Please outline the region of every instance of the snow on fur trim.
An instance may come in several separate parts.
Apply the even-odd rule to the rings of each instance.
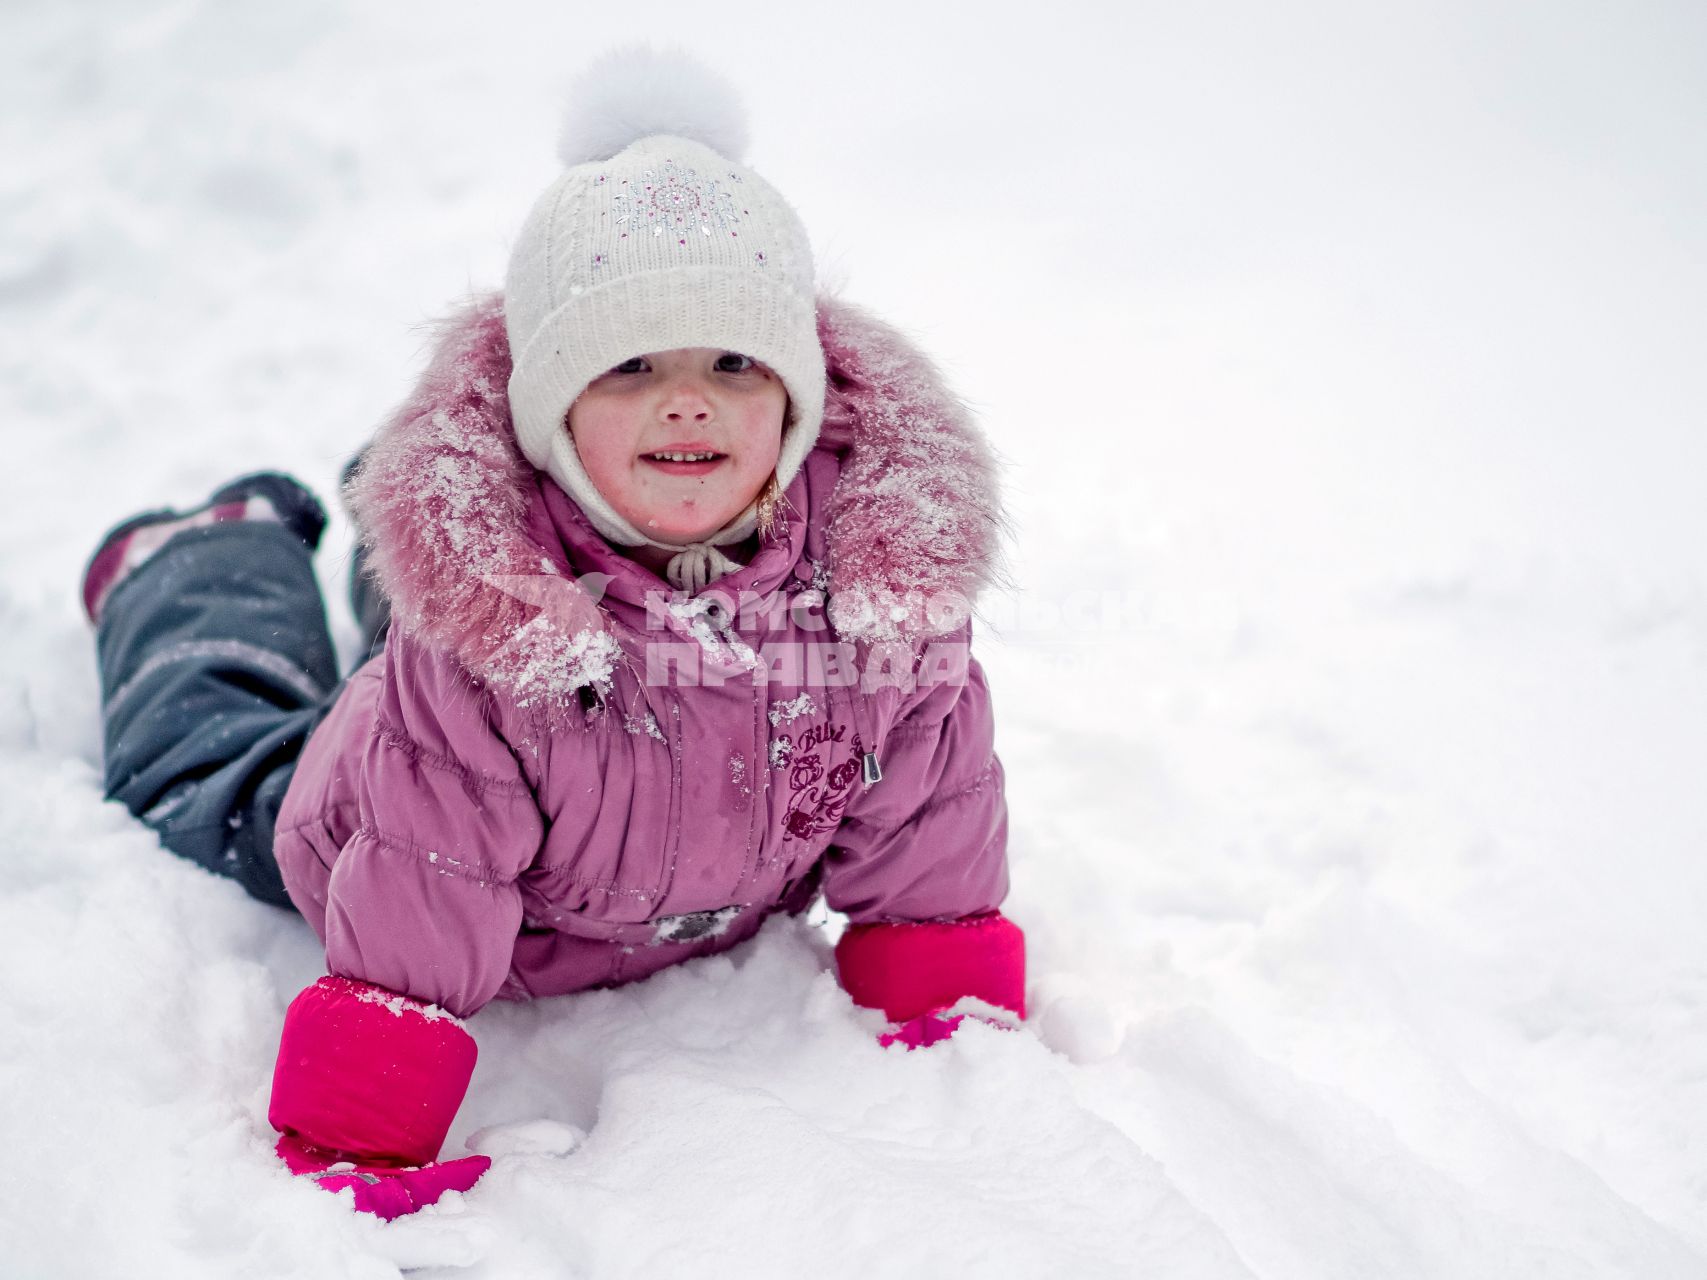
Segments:
[[[371,571],[393,608],[393,625],[455,655],[469,670],[526,707],[537,700],[560,701],[583,687],[607,682],[621,649],[599,623],[600,613],[577,582],[562,576],[561,600],[543,611],[513,584],[560,573],[525,533],[525,514],[533,473],[510,430],[507,395],[510,360],[500,297],[493,295],[476,300],[444,321],[435,353],[413,394],[381,429],[345,488],[350,508],[371,549]],[[578,624],[571,632],[558,624],[566,616]]]
[[[847,640],[876,641],[949,634],[966,623],[977,596],[1000,577],[1000,543],[1005,530],[993,455],[965,405],[944,387],[935,368],[897,331],[849,304],[820,302],[819,332],[830,374],[825,431],[851,426],[852,442],[831,506],[827,533],[832,622]]]
[[[731,83],[683,51],[640,44],[613,50],[591,63],[572,85],[558,142],[558,156],[567,167],[611,158],[639,139],[662,134],[694,140],[740,164],[748,146],[748,128],[739,95]]]
[[[606,683],[621,653],[600,609],[573,580],[563,576],[525,532],[525,511],[535,472],[516,446],[506,397],[510,360],[500,294],[477,298],[444,322],[433,358],[412,395],[381,429],[345,489],[351,510],[371,549],[370,570],[393,605],[393,625],[454,656],[472,673],[522,704],[564,705],[582,687]],[[846,446],[841,475],[824,516],[832,619],[844,640],[869,641],[934,637],[960,629],[978,593],[995,579],[1002,520],[992,456],[966,408],[944,388],[934,368],[899,333],[846,303],[821,297],[818,325],[828,364],[830,389],[822,444]],[[537,592],[518,588],[543,573],[558,576],[563,594],[541,610]]]

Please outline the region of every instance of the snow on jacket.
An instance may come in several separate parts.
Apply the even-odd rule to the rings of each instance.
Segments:
[[[348,492],[394,614],[387,646],[353,676],[306,746],[280,814],[275,848],[288,892],[326,944],[329,971],[469,1015],[494,997],[542,996],[627,981],[750,938],[771,911],[803,909],[819,891],[855,924],[958,919],[995,910],[1006,894],[1006,813],[987,685],[967,651],[969,603],[994,574],[1000,515],[987,446],[924,359],[893,331],[837,301],[819,307],[831,389],[821,439],[787,493],[786,515],[752,561],[689,601],[610,548],[563,491],[518,454],[504,394],[510,365],[499,298],[490,297],[452,318],[416,391],[376,438]]]

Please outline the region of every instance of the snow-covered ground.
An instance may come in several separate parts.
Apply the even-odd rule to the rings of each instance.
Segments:
[[[10,0],[0,11],[0,762],[0,1275],[267,1276],[1043,1275],[1282,1278],[1707,1276],[1707,433],[1706,12],[1695,3],[1054,5],[632,6]],[[1019,1036],[977,1027],[926,1053],[884,1052],[832,981],[821,931],[779,921],[747,949],[624,989],[482,1012],[477,1083],[453,1134],[499,1156],[475,1192],[386,1227],[285,1174],[270,1155],[264,1102],[283,1006],[320,968],[307,927],[174,859],[101,791],[93,649],[75,597],[80,565],[107,523],[266,464],[289,468],[322,491],[419,366],[423,320],[500,277],[509,236],[551,172],[556,98],[588,55],[641,34],[679,40],[745,84],[759,166],[802,210],[832,283],[915,333],[979,410],[1009,464],[1015,590],[988,603],[981,650],[996,692],[1013,817],[1011,913],[1029,932],[1033,1021]],[[341,646],[351,649],[341,516],[320,556]]]

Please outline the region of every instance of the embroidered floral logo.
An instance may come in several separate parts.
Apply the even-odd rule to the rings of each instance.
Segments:
[[[724,230],[734,237],[742,214],[748,212],[738,207],[735,195],[716,178],[701,176],[695,169],[679,167],[673,160],[666,160],[656,167],[644,171],[638,180],[622,180],[625,190],[612,197],[618,213],[616,220],[622,236],[649,229],[654,237],[668,233],[676,237],[678,244],[685,245],[690,234],[712,235],[715,230]]]
[[[784,819],[785,840],[805,840],[836,829],[856,781],[860,776],[860,759],[865,749],[857,732],[853,735],[851,756],[837,765],[828,764],[836,746],[848,735],[847,725],[813,725],[791,740],[786,733],[773,741],[771,756],[773,763],[785,768],[791,793]],[[787,749],[777,750],[780,743],[789,743]]]

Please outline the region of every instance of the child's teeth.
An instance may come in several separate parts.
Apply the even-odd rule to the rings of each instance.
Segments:
[[[712,453],[660,453],[652,455],[656,459],[682,462],[708,460],[716,456]]]

